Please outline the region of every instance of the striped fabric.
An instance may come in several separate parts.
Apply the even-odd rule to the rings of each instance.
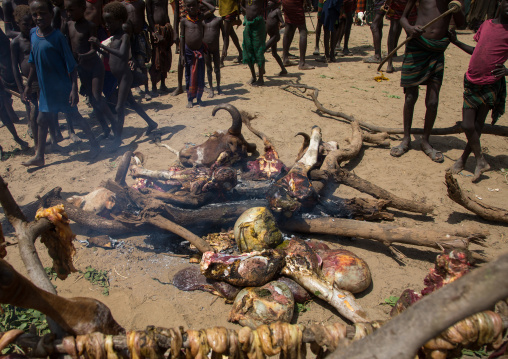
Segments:
[[[317,19],[320,20],[324,4],[325,0],[318,0],[318,6],[317,15]]]
[[[366,0],[357,0],[357,2],[356,13],[361,12],[365,12],[366,8]]]
[[[401,87],[413,87],[422,84],[424,85],[431,81],[441,84],[443,79],[444,69],[444,53],[450,42],[447,37],[440,40],[433,40],[421,37],[410,40],[407,44],[401,73]]]
[[[504,114],[505,110],[505,105],[507,93],[506,86],[506,81],[504,77],[501,78],[493,84],[481,85],[477,85],[471,82],[464,75],[464,92],[463,96],[464,100],[463,104],[463,108],[470,109],[476,109],[483,104],[488,106],[492,111],[492,124],[496,123],[500,116]]]

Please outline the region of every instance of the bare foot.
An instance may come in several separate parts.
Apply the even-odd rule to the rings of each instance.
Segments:
[[[116,137],[113,142],[112,142],[108,151],[108,152],[112,153],[117,151],[121,145],[122,143],[122,141],[120,137]]]
[[[286,69],[284,69],[279,72],[279,76],[282,76],[288,74],[288,73]]]
[[[252,77],[247,83],[247,84],[251,85],[256,82],[256,78]]]
[[[183,93],[183,91],[182,87],[177,87],[171,94],[172,96],[176,96]]]
[[[28,143],[24,141],[19,138],[15,140],[21,147],[22,150],[25,150],[29,148],[29,144]]]
[[[196,106],[200,107],[204,107],[205,106],[204,102],[200,99],[201,100],[197,100],[196,105]]]
[[[464,168],[464,163],[462,160],[462,158],[459,158],[451,167],[446,170],[452,174],[457,174],[461,172]]]
[[[168,93],[170,92],[168,88],[167,88],[165,84],[163,84],[160,86],[160,90],[159,91],[164,93]]]
[[[68,152],[61,146],[57,144],[53,144],[53,142],[50,146],[50,153],[57,153],[64,154],[68,154]]]
[[[258,80],[252,83],[251,82],[251,86],[256,87],[263,86],[264,84],[264,80],[262,79],[258,79]]]
[[[293,61],[291,61],[288,59],[284,61],[283,64],[285,67],[294,66],[298,65],[298,63]]]
[[[145,133],[145,135],[149,135],[152,131],[158,128],[158,125],[154,120],[148,127]]]
[[[80,138],[74,133],[70,133],[72,134],[69,134],[69,138],[70,138],[72,142],[77,143],[78,143],[82,142]]]
[[[314,66],[311,66],[305,63],[301,64],[298,67],[299,70],[311,70],[315,68]]]
[[[44,158],[33,157],[33,158],[25,162],[22,162],[22,165],[27,166],[25,167],[35,166],[39,167],[44,166],[45,163]]]
[[[188,101],[188,103],[186,107],[188,108],[192,108],[193,106],[193,105],[192,101]]]
[[[490,169],[490,165],[487,162],[483,156],[481,158],[477,160],[477,163],[472,181],[473,182],[478,182],[482,174]]]
[[[217,93],[218,95],[222,95],[223,93],[220,87],[217,87]]]
[[[395,72],[395,70],[392,64],[391,64],[387,66],[386,73],[391,73]]]

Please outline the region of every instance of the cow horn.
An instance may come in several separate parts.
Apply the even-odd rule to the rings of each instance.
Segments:
[[[300,135],[301,136],[305,139],[304,140],[300,149],[297,156],[296,161],[297,162],[302,158],[305,152],[309,145],[310,141],[310,136],[306,133],[302,132],[298,132],[295,136],[295,137]]]
[[[216,106],[215,106],[212,112],[212,117],[213,115],[214,117],[218,110],[223,109],[229,112],[232,117],[233,121],[231,126],[228,131],[231,135],[239,136],[241,134],[242,122],[242,118],[240,113],[238,109],[232,105],[230,104],[221,104]]]

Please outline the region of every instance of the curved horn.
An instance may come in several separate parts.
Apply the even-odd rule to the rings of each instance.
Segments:
[[[215,106],[212,112],[212,116],[216,116],[214,115],[221,109],[223,109],[229,112],[232,117],[233,121],[231,126],[228,131],[231,135],[239,136],[241,134],[242,122],[242,118],[240,113],[238,109],[232,105],[230,104],[222,104]]]
[[[295,137],[299,135],[303,137],[304,139],[304,140],[300,149],[297,155],[296,161],[294,162],[298,162],[303,156],[310,143],[310,136],[307,134],[303,132],[298,132],[295,136]]]

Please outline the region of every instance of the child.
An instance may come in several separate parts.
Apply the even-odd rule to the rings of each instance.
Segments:
[[[91,146],[90,157],[95,158],[100,152],[100,147],[93,134],[88,124],[79,113],[76,106],[79,100],[78,93],[76,64],[66,39],[58,29],[52,28],[51,24],[53,16],[51,0],[33,0],[30,5],[30,11],[37,27],[31,30],[31,51],[29,59],[31,66],[26,87],[24,91],[24,100],[28,101],[31,91],[31,86],[37,75],[40,92],[39,100],[38,131],[38,137],[35,157],[21,164],[28,166],[43,166],[45,162],[44,156],[46,139],[48,131],[49,121],[56,117],[58,112],[67,113],[68,117],[78,121],[89,140]]]
[[[323,57],[315,60],[321,62],[335,62],[335,48],[338,42],[339,34],[339,29],[338,24],[340,17],[341,9],[343,1],[341,0],[327,0],[324,4],[321,16],[321,20],[323,24],[324,38],[324,51],[325,53]]]
[[[454,32],[450,34],[451,42],[466,52],[472,55],[470,60],[468,69],[464,77],[463,114],[462,126],[467,138],[467,144],[462,155],[448,171],[455,174],[462,171],[471,152],[473,152],[476,159],[476,166],[472,181],[477,183],[482,173],[491,169],[481,150],[480,137],[488,113],[492,108],[492,123],[494,124],[504,112],[506,97],[506,82],[505,78],[508,74],[508,69],[503,65],[508,58],[508,0],[502,0],[498,12],[498,17],[484,22],[473,38],[477,43],[476,48],[458,41]]]
[[[405,99],[403,114],[404,136],[400,144],[390,149],[390,155],[396,157],[402,156],[409,150],[411,142],[411,130],[415,105],[419,95],[419,85],[427,85],[425,102],[426,110],[423,133],[420,148],[434,162],[441,163],[445,160],[443,154],[432,147],[429,142],[429,138],[436,119],[440,93],[444,72],[444,52],[449,44],[449,40],[447,36],[448,28],[452,15],[448,15],[422,31],[422,26],[446,11],[451,0],[435,1],[437,0],[420,0],[418,10],[416,25],[411,25],[409,19],[410,13],[417,0],[408,0],[400,21],[408,36],[413,38],[407,43],[401,73],[401,85],[404,89]],[[460,11],[453,14],[454,21],[457,26],[461,26],[465,21],[464,13]]]
[[[205,3],[214,8],[215,5],[213,0],[202,0],[201,10],[204,18],[203,22],[204,28],[204,34],[203,41],[206,45],[208,50],[205,56],[206,69],[210,91],[209,97],[213,99],[214,93],[212,79],[212,60],[213,62],[213,71],[215,72],[217,85],[217,93],[221,95],[220,78],[221,77],[220,70],[221,65],[220,62],[220,47],[219,40],[221,31],[224,39],[224,29],[222,17],[218,17],[213,14],[213,10],[209,10],[206,6]]]
[[[28,143],[22,140],[18,135],[14,125],[8,113],[7,106],[10,106],[11,100],[10,96],[6,92],[2,81],[0,81],[0,120],[12,135],[15,141],[20,145],[23,150],[28,149],[29,147]],[[0,151],[1,153],[1,146]],[[1,154],[0,157],[1,160]]]
[[[171,48],[173,41],[173,30],[170,23],[168,9],[168,0],[146,0],[146,9],[152,47],[152,63],[149,71],[152,84],[152,92],[153,96],[157,96],[157,83],[161,81],[160,92],[169,92],[165,82],[167,75],[171,68],[172,58]]]
[[[204,58],[204,54],[206,50],[206,46],[203,42],[203,38],[204,28],[202,20],[199,15],[199,6],[197,0],[185,0],[185,6],[187,11],[187,15],[185,19],[181,19],[180,24],[180,54],[181,52],[180,60],[185,69],[186,86],[188,101],[187,108],[193,108],[193,99],[196,98],[198,106],[203,105],[201,98],[204,90],[205,65]]]
[[[104,139],[109,136],[110,130],[105,118],[109,120],[115,134],[116,128],[116,121],[114,117],[102,96],[105,72],[104,66],[95,49],[93,49],[89,41],[89,38],[97,35],[97,28],[95,24],[85,19],[84,15],[86,8],[86,0],[64,0],[66,15],[70,18],[67,22],[66,30],[74,57],[78,64],[78,73],[84,93],[88,97],[104,133]]]
[[[285,27],[285,25],[280,7],[280,3],[276,1],[269,0],[267,5],[269,11],[266,22],[266,26],[267,34],[270,38],[266,44],[266,50],[272,49],[272,56],[275,58],[281,69],[280,75],[284,75],[288,73],[280,57],[277,53],[277,44],[280,39],[280,34],[279,29]],[[281,24],[279,27],[279,22]]]
[[[88,40],[100,49],[98,50],[105,55],[109,55],[109,64],[112,73],[116,78],[118,82],[118,96],[115,110],[116,110],[118,118],[118,132],[115,138],[114,147],[117,148],[121,145],[121,136],[124,124],[125,116],[125,103],[128,102],[131,106],[145,121],[148,125],[146,136],[159,126],[158,124],[149,117],[138,103],[134,99],[131,90],[133,75],[129,62],[131,49],[129,35],[123,31],[123,25],[127,20],[128,14],[125,6],[119,2],[111,2],[104,7],[103,14],[106,28],[112,36],[110,46],[108,47],[100,43],[97,38],[92,37]]]
[[[244,8],[242,7],[245,13],[244,23],[243,44],[243,63],[248,65],[251,71],[252,79],[248,82],[253,86],[260,86],[264,85],[264,79],[263,79],[265,63],[264,53],[266,48],[266,28],[265,21],[263,17],[264,7],[264,0],[249,0]],[[259,69],[259,75],[257,81],[254,64],[257,64]]]
[[[30,70],[30,65],[28,62],[31,48],[30,37],[30,31],[33,25],[33,22],[29,6],[25,5],[20,5],[15,8],[14,15],[15,19],[20,29],[20,34],[10,42],[12,64],[14,77],[20,94],[24,94],[24,88],[26,85]],[[38,86],[34,84],[27,103],[25,103],[29,125],[29,132],[34,139],[37,146],[37,124],[36,120],[38,115]]]

